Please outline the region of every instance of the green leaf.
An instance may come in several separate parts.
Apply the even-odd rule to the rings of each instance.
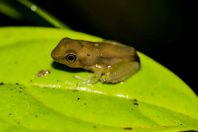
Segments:
[[[31,2],[28,0],[18,0],[19,4],[20,3],[36,14],[45,20],[50,24],[54,26],[55,27],[59,28],[63,28],[70,29],[69,27],[60,21],[56,18],[54,17],[46,11],[41,8],[35,4]]]
[[[11,7],[8,2],[7,4],[5,1],[1,0],[0,1],[0,13],[4,14],[12,18],[17,19],[21,19],[22,17],[22,16],[16,9]]]
[[[14,19],[20,20],[21,19],[25,19],[26,21],[30,21],[30,22],[35,24],[49,26],[53,26],[59,28],[71,29],[69,27],[60,21],[49,13],[43,9],[41,8],[37,5],[33,3],[28,0],[22,0],[12,1],[0,0],[0,13],[4,14]]]
[[[100,41],[103,39],[74,31],[48,28],[26,27],[9,27],[0,29],[0,98],[0,131],[9,132],[61,132],[70,131],[79,132],[84,131],[88,132],[97,131],[110,131],[114,132],[119,131],[171,131],[198,130],[198,101],[197,97],[187,85],[171,72],[145,55],[139,53],[141,61],[141,70],[125,82],[113,85],[99,83],[92,85],[83,85],[77,86],[78,80],[74,79],[74,75],[80,76],[86,78],[93,74],[86,71],[71,70],[64,66],[53,63],[50,54],[52,50],[63,37],[67,37],[93,41]],[[51,72],[45,76],[39,76],[44,70]]]

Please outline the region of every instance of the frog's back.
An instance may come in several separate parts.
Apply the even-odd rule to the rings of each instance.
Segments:
[[[128,58],[128,57],[130,58],[136,55],[136,51],[135,48],[121,44],[117,42],[111,41],[103,41],[105,42],[101,42],[100,45],[100,50],[101,56],[110,57]]]
[[[128,61],[135,61],[139,62],[139,59],[137,55],[136,50],[132,47],[127,46],[117,42],[113,41],[109,41],[105,40],[106,41],[98,42],[80,41],[79,40],[79,44],[83,45],[84,48],[82,48],[81,53],[82,54],[84,54],[80,56],[87,56],[85,55],[88,53],[93,55],[89,56],[89,60],[88,58],[87,61],[84,61],[87,59],[83,59],[84,63],[85,62],[90,62],[90,64],[96,64],[107,65],[111,65],[119,62]],[[91,60],[90,57],[93,57]]]
[[[111,41],[103,41],[105,42],[100,42],[98,45],[99,52],[98,59],[97,58],[98,62],[99,63],[109,65],[110,65],[121,62],[128,61],[135,61],[139,62],[139,58],[136,52],[135,48],[124,45],[117,42]]]

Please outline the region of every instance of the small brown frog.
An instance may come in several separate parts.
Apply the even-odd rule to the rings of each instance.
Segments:
[[[56,48],[52,51],[51,55],[53,59],[57,62],[65,65],[72,68],[82,68],[94,72],[94,76],[88,80],[87,79],[87,83],[91,84],[95,83],[99,80],[103,82],[104,83],[117,83],[125,80],[135,73],[140,67],[140,61],[135,49],[132,47],[130,47],[114,41],[110,41],[106,40],[99,42],[93,42],[82,40],[78,40],[67,38],[63,38],[59,43]]]

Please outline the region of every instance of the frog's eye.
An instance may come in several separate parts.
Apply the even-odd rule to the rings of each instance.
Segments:
[[[67,62],[72,62],[76,61],[77,58],[75,54],[71,53],[69,54],[65,57],[65,58]]]

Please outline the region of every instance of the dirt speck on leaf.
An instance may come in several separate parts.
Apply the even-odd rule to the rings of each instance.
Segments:
[[[0,85],[4,85],[4,83],[2,82],[0,82]]]
[[[49,70],[40,70],[37,74],[38,77],[42,77],[46,76],[51,73]]]
[[[133,100],[133,105],[136,106],[140,105],[138,104],[138,100],[136,99]]]
[[[132,128],[130,127],[125,127],[122,129],[127,130],[132,130]]]

